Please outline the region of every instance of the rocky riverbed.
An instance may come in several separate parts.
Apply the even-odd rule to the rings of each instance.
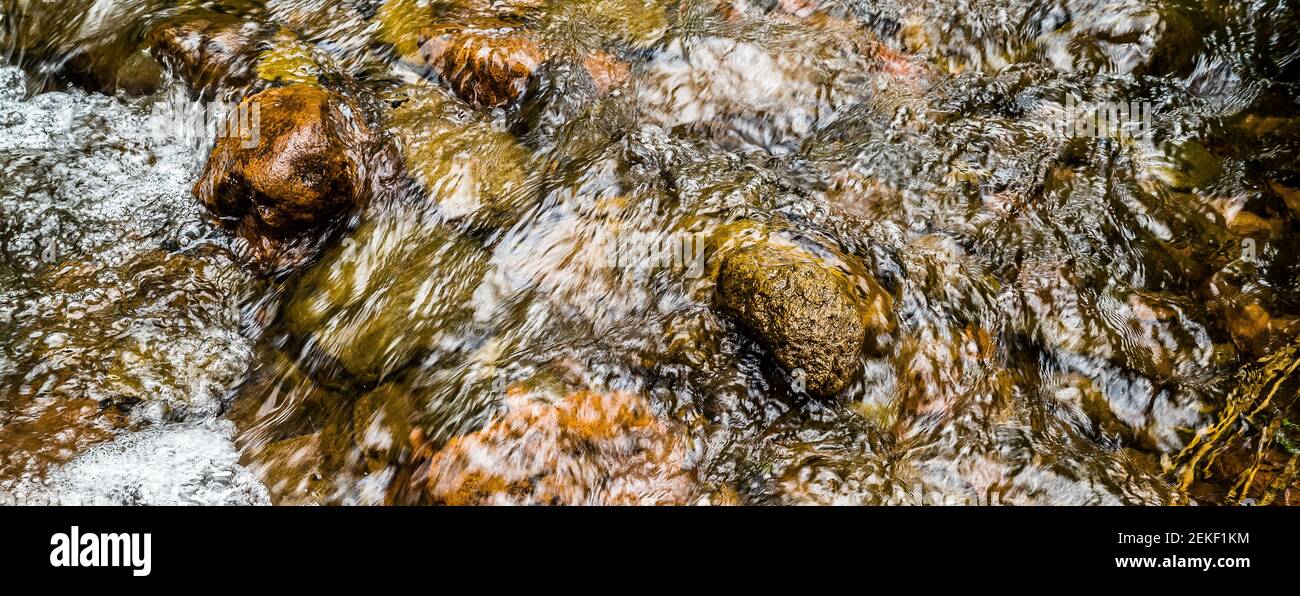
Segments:
[[[1300,7],[1288,0],[1242,4],[1177,0],[679,0],[214,0],[0,0],[0,498],[10,501],[178,504],[1294,504],[1300,501],[1300,102]]]

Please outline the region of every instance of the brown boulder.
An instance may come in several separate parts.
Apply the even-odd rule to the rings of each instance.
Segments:
[[[363,204],[367,196],[366,183],[361,179],[362,165],[375,146],[374,136],[354,102],[336,93],[305,84],[274,88],[251,96],[241,102],[239,120],[252,125],[237,133],[219,137],[194,193],[215,217],[249,243],[256,261],[283,262],[290,245],[320,238],[322,229],[338,221]]]
[[[892,329],[892,298],[872,280],[866,280],[867,301],[859,300],[852,281],[838,270],[795,248],[759,244],[736,250],[722,261],[716,288],[718,304],[722,312],[731,317],[789,372],[801,371],[806,390],[811,394],[824,397],[836,394],[846,386],[859,367],[859,358],[870,333],[873,338]]]
[[[189,11],[156,24],[147,34],[146,41],[154,56],[161,62],[170,66],[201,96],[213,97],[219,89],[246,87],[255,80],[254,67],[259,53],[273,37],[275,30],[270,26],[231,15],[201,10]]]
[[[471,29],[451,30],[439,27],[429,27],[422,30],[420,36],[420,53],[422,61],[441,77],[460,98],[475,106],[490,109],[511,104],[523,95],[530,77],[545,59],[545,54],[533,41],[518,31],[495,29]]]

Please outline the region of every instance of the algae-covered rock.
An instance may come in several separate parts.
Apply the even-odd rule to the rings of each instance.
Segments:
[[[671,4],[652,0],[559,0],[551,3],[540,27],[545,30],[560,31],[580,37],[579,43],[591,49],[610,42],[640,49],[652,48],[665,39],[671,23]]]
[[[291,84],[318,84],[318,78],[322,71],[320,63],[316,60],[311,46],[288,33],[283,31],[273,39],[270,47],[260,55],[255,67],[255,73],[258,79],[269,82]]]
[[[506,398],[508,411],[481,431],[454,439],[429,457],[416,477],[431,502],[452,505],[500,504],[611,505],[658,505],[687,504],[692,497],[694,478],[684,438],[655,418],[644,399],[631,393],[578,391],[552,402],[525,390],[512,390]]]
[[[235,96],[263,89],[270,85],[297,84],[318,85],[321,74],[328,69],[339,70],[328,55],[321,53],[291,30],[260,21],[202,10],[190,10],[156,23],[150,30],[147,41],[153,53],[158,59],[171,66],[196,93],[205,98]]]
[[[380,5],[376,12],[374,20],[376,28],[375,39],[390,45],[398,56],[410,62],[417,62],[420,44],[420,30],[433,24],[433,14],[430,6],[418,0],[388,0]]]
[[[1223,174],[1223,166],[1220,160],[1200,143],[1193,140],[1188,141],[1163,143],[1156,151],[1145,156],[1148,167],[1146,173],[1150,180],[1158,180],[1174,190],[1186,191],[1210,185]]]
[[[406,216],[382,215],[361,225],[355,233],[325,254],[297,283],[295,291],[285,307],[286,326],[294,335],[309,339],[312,346],[338,361],[348,373],[363,382],[374,382],[399,369],[418,356],[436,350],[456,350],[459,346],[440,343],[464,335],[453,332],[469,322],[474,306],[473,295],[487,269],[487,254],[481,247],[446,228]]]
[[[397,462],[401,453],[409,447],[409,438],[415,427],[413,423],[419,412],[419,405],[411,389],[398,383],[387,383],[361,397],[353,409],[352,438],[372,472],[380,471]]]
[[[527,151],[508,133],[500,131],[439,88],[424,84],[410,86],[401,96],[403,103],[390,113],[388,125],[400,144],[407,172],[420,184],[445,215],[453,218],[472,216],[474,221],[492,227],[503,227],[509,222],[520,201],[527,196]]]
[[[495,7],[490,12],[482,7],[446,6],[437,11],[414,0],[393,0],[378,10],[376,39],[389,44],[398,57],[410,65],[436,74],[459,97],[474,106],[489,109],[506,106],[521,97],[533,72],[546,58],[546,54],[533,38],[515,24],[497,17],[510,11],[510,7]]]
[[[858,369],[858,360],[869,334],[874,335],[892,327],[892,298],[873,281],[867,283],[868,295],[860,296],[846,275],[798,249],[758,243],[732,252],[721,263],[716,290],[717,305],[769,352],[780,365],[790,371],[801,370],[807,391],[815,395],[832,396],[844,388]]]

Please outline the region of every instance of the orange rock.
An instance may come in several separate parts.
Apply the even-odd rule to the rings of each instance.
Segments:
[[[779,7],[785,12],[792,15],[803,18],[811,15],[820,8],[820,3],[816,0],[779,0]]]
[[[517,31],[506,29],[466,29],[454,31],[438,27],[422,29],[420,40],[422,60],[444,79],[458,96],[473,105],[489,109],[507,105],[519,99],[525,91],[529,78],[547,57],[532,40]]]
[[[364,204],[367,194],[360,167],[375,145],[374,136],[354,103],[338,94],[307,85],[274,88],[251,96],[240,103],[240,119],[250,128],[219,137],[205,169],[193,191],[212,214],[252,246],[254,256],[263,263],[280,260],[284,240],[320,237],[322,229]]]
[[[625,392],[599,393],[579,390],[552,404],[524,391],[511,389],[505,415],[478,432],[454,439],[429,457],[415,477],[433,503],[453,505],[490,504],[552,504],[575,505],[600,504],[686,504],[691,497],[695,479],[688,465],[684,440],[655,418],[641,398]]]
[[[628,64],[603,51],[598,50],[584,57],[583,64],[596,86],[598,91],[603,94],[627,81],[630,71]]]

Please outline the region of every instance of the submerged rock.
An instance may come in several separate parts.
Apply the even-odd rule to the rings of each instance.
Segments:
[[[598,51],[583,57],[582,64],[596,86],[597,92],[602,94],[622,85],[630,78],[630,65],[605,51]]]
[[[1231,266],[1213,275],[1207,283],[1208,307],[1209,311],[1220,317],[1238,350],[1251,355],[1262,356],[1291,342],[1300,332],[1300,319],[1281,313],[1279,296],[1265,285],[1251,282],[1259,273],[1252,265],[1238,269]]]
[[[351,454],[346,428],[331,427],[323,430],[275,442],[246,452],[241,460],[265,485],[271,501],[278,505],[322,505],[336,502],[337,482],[345,477],[341,472]]]
[[[298,244],[314,244],[326,229],[365,204],[369,195],[363,165],[377,141],[353,102],[335,93],[304,84],[270,89],[252,96],[240,104],[239,119],[254,123],[250,130],[219,137],[194,193],[221,223],[249,243],[254,258],[261,263],[296,262],[305,256]]]
[[[216,95],[218,90],[245,86],[256,80],[255,68],[258,55],[268,44],[275,32],[274,27],[232,15],[201,10],[186,12],[156,24],[147,35],[146,40],[154,56],[180,74],[200,96],[209,97]]]
[[[361,225],[354,235],[324,255],[300,280],[285,308],[285,322],[290,333],[309,340],[317,350],[340,364],[353,378],[367,383],[377,381],[409,364],[416,357],[438,350],[453,352],[471,339],[455,332],[468,323],[475,307],[473,297],[488,268],[487,254],[481,247],[446,228],[410,218],[383,216]]]
[[[628,11],[637,1],[605,0],[601,2],[541,3],[532,0],[495,2],[490,5],[474,2],[433,9],[414,0],[391,0],[377,10],[375,39],[387,43],[403,65],[443,82],[456,96],[474,107],[487,110],[510,107],[532,93],[530,86],[545,63],[553,61],[578,64],[588,73],[601,95],[623,84],[631,73],[627,62],[599,48],[610,45],[594,40],[613,29],[624,30],[613,22],[636,18]],[[558,34],[553,27],[580,29],[582,39],[556,44]],[[543,3],[547,9],[536,14]],[[550,21],[559,18],[563,24]]]
[[[149,95],[158,90],[162,82],[162,72],[160,64],[145,50],[131,51],[127,48],[115,48],[108,50],[85,50],[77,53],[65,63],[66,76],[76,84],[88,89],[111,95],[120,92],[132,95]]]
[[[608,505],[658,505],[687,504],[692,497],[694,476],[689,463],[684,439],[656,419],[642,399],[631,393],[578,391],[551,402],[525,390],[512,389],[506,398],[508,411],[481,431],[454,439],[428,458],[416,477],[431,502],[452,505],[503,504]]]
[[[515,30],[499,28],[467,29],[450,31],[439,27],[429,27],[420,32],[420,55],[423,61],[445,80],[458,96],[474,106],[491,109],[511,104],[523,95],[529,78],[546,57],[542,49],[528,37]]]
[[[492,124],[441,88],[428,84],[417,84],[404,89],[400,95],[401,105],[389,113],[388,126],[400,144],[406,171],[449,218],[469,217],[480,227],[502,228],[510,222],[519,202],[527,196],[527,152],[511,134],[494,129]]]
[[[912,4],[901,17],[900,39],[910,50],[929,54],[953,73],[970,69],[994,72],[1012,64],[1036,60],[1061,71],[1090,74],[1147,75],[1186,74],[1193,66],[1201,43],[1195,22],[1188,16],[1189,10],[1174,3],[1155,0],[1052,0],[1048,2],[1007,3],[994,0],[957,4],[943,0],[928,0]]]
[[[318,85],[322,69],[316,58],[310,45],[291,35],[282,33],[276,37],[270,47],[260,55],[255,67],[256,76],[262,81],[286,84],[300,83]]]
[[[161,82],[161,73],[156,62],[141,50],[141,40],[147,15],[164,7],[164,0],[143,0],[136,2],[101,2],[94,0],[14,0],[6,3],[0,14],[0,53],[28,71],[42,85],[51,78],[110,95],[120,92],[135,95],[151,94]]]
[[[796,151],[800,142],[838,118],[847,107],[862,101],[865,79],[857,76],[836,77],[831,72],[868,72],[872,66],[864,53],[841,51],[837,46],[817,47],[786,40],[765,44],[719,36],[673,39],[640,71],[631,93],[646,118],[661,127],[703,133],[726,149],[749,150],[757,148],[778,155]]]
[[[353,443],[359,448],[369,470],[373,472],[379,472],[394,464],[408,447],[408,439],[414,427],[413,423],[419,411],[419,405],[413,391],[409,388],[395,383],[387,383],[359,398],[353,410],[352,433]]]
[[[0,443],[6,446],[0,457],[0,493],[21,478],[44,475],[48,469],[67,462],[93,445],[110,440],[122,428],[128,426],[124,415],[115,408],[107,409],[91,398],[57,398],[32,400],[26,407],[16,408],[5,414],[0,422]]]
[[[202,98],[236,98],[262,90],[272,85],[301,84],[320,85],[321,75],[329,71],[333,79],[346,79],[333,53],[323,53],[290,29],[267,23],[224,14],[197,10],[186,12],[161,22],[150,30],[147,40],[154,56],[169,66]]]
[[[1095,0],[1065,0],[1060,3],[1069,20],[1061,24],[1059,17],[1042,20],[1043,29],[1056,24],[1056,29],[1043,32],[1036,39],[1048,61],[1057,68],[1069,72],[1164,75],[1169,74],[1185,74],[1192,66],[1199,45],[1196,29],[1191,20],[1175,4],[1140,0],[1101,1]]]
[[[722,311],[733,318],[767,350],[781,366],[790,371],[802,370],[808,392],[820,396],[832,396],[844,388],[858,369],[858,359],[868,338],[892,327],[891,312],[892,298],[873,281],[868,283],[869,293],[864,300],[858,296],[847,276],[797,249],[765,245],[757,245],[736,250],[722,262],[716,289],[717,302]]]

